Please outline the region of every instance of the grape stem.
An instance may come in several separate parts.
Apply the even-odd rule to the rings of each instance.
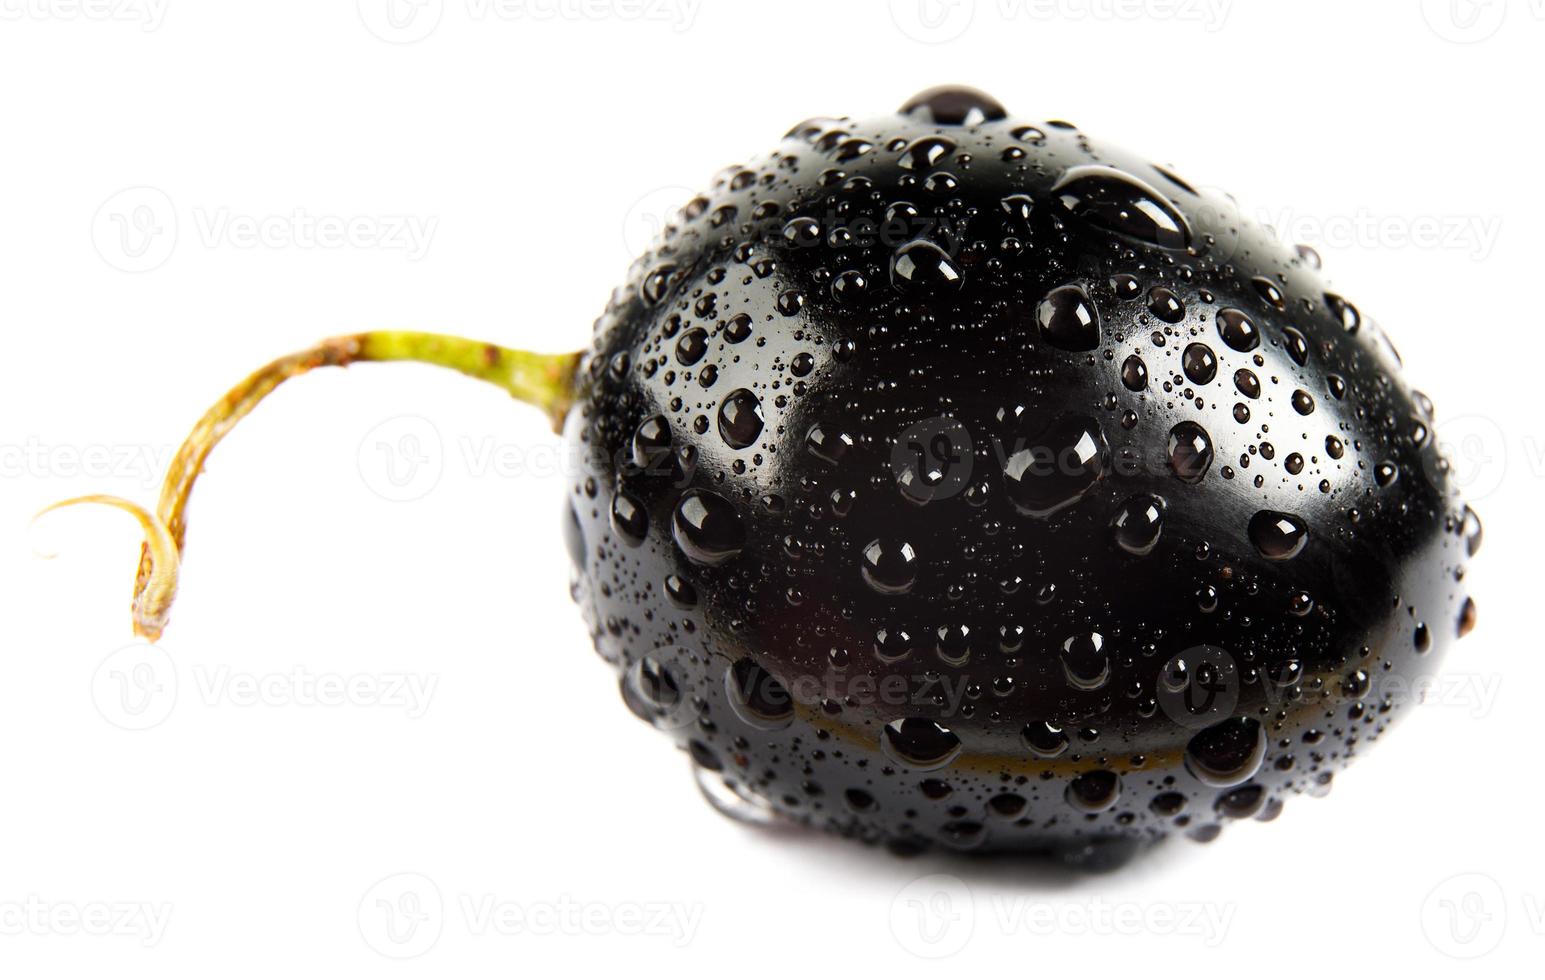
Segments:
[[[448,368],[502,388],[513,397],[546,411],[556,431],[560,431],[575,397],[580,353],[542,354],[510,349],[489,343],[459,337],[411,331],[374,331],[328,339],[310,348],[277,359],[248,376],[208,409],[176,452],[164,479],[156,512],[121,498],[102,495],[82,496],[51,505],[37,516],[76,505],[104,505],[126,511],[137,519],[145,534],[134,590],[133,625],[135,634],[154,643],[162,635],[176,594],[186,534],[186,509],[194,486],[210,453],[236,424],[282,383],[321,367],[344,367],[357,362],[416,362]]]

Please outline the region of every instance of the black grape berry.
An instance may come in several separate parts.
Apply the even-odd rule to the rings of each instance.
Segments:
[[[1480,535],[1476,517],[1457,497],[1431,437],[1431,404],[1403,381],[1397,352],[1374,322],[1325,286],[1312,252],[1288,247],[1173,173],[1060,122],[1017,121],[981,92],[943,88],[877,120],[808,119],[766,155],[722,172],[639,261],[598,322],[566,431],[585,459],[568,499],[576,598],[634,710],[687,748],[710,797],[730,811],[776,815],[867,841],[987,849],[1063,849],[1184,832],[1208,840],[1229,820],[1274,817],[1290,794],[1324,794],[1335,774],[1411,705],[1412,679],[1435,670],[1443,649],[1474,617],[1461,577]],[[643,539],[612,519],[619,498],[649,515]]]
[[[684,749],[709,800],[738,817],[788,820],[899,849],[1039,850],[1080,857],[1123,852],[1178,831],[1208,841],[1229,821],[1275,818],[1289,795],[1327,793],[1333,776],[1409,709],[1449,643],[1476,623],[1464,573],[1482,538],[1478,517],[1458,496],[1433,435],[1433,404],[1403,380],[1399,355],[1377,324],[1324,282],[1313,250],[1289,247],[1167,168],[1112,147],[1063,121],[1018,121],[993,99],[967,88],[932,89],[879,119],[815,118],[796,125],[768,154],[722,171],[634,265],[579,354],[543,355],[428,333],[376,332],[336,338],[263,367],[210,410],[174,460],[156,513],[115,498],[84,498],[134,512],[148,535],[135,593],[135,629],[158,637],[175,593],[191,488],[218,439],[279,383],[317,367],[412,360],[453,368],[543,407],[563,430],[577,460],[562,516],[575,598],[630,710]]]

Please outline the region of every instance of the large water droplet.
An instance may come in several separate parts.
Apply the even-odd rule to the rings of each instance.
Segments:
[[[1138,354],[1131,354],[1124,361],[1121,368],[1121,379],[1124,386],[1130,391],[1141,391],[1146,389],[1148,382],[1148,372],[1146,364]]]
[[[962,749],[959,738],[947,728],[929,719],[912,717],[889,722],[883,730],[880,739],[881,747],[887,757],[899,764],[923,771],[935,770],[946,766],[956,758]]]
[[[624,675],[625,684],[633,696],[655,712],[666,711],[679,703],[681,696],[680,687],[670,670],[654,658],[646,656],[638,660]]]
[[[939,626],[935,632],[936,638],[935,650],[940,659],[952,666],[961,667],[970,659],[972,651],[972,630],[968,625],[960,624]]]
[[[1456,636],[1462,638],[1469,634],[1475,627],[1477,620],[1477,608],[1473,597],[1466,597],[1461,607],[1456,626]]]
[[[1203,479],[1214,458],[1214,450],[1209,434],[1198,424],[1192,421],[1183,421],[1173,426],[1168,438],[1169,465],[1175,476],[1187,483],[1197,483]]]
[[[1076,809],[1090,813],[1102,811],[1114,805],[1120,795],[1121,783],[1119,775],[1107,770],[1097,770],[1080,774],[1069,783],[1065,796],[1068,803]]]
[[[1220,815],[1232,819],[1246,819],[1253,816],[1260,811],[1266,802],[1264,787],[1254,784],[1242,786],[1219,795],[1214,805]]]
[[[1084,691],[1098,690],[1108,682],[1110,675],[1109,655],[1105,651],[1105,642],[1102,634],[1092,632],[1070,636],[1063,642],[1061,660],[1065,678],[1071,687]]]
[[[707,331],[700,327],[696,327],[689,330],[678,339],[675,350],[677,359],[682,365],[687,366],[695,364],[703,357],[707,350]]]
[[[1162,321],[1173,324],[1178,323],[1185,318],[1185,307],[1183,302],[1173,291],[1161,286],[1156,286],[1148,293],[1148,308],[1151,313]]]
[[[655,268],[645,276],[640,285],[640,295],[645,303],[652,306],[658,304],[670,290],[676,270],[673,265],[667,264]]]
[[[733,663],[725,673],[725,688],[733,710],[742,721],[760,730],[777,730],[788,726],[794,717],[794,705],[787,689],[779,680],[747,656]]]
[[[1047,516],[1076,502],[1103,477],[1108,467],[1109,449],[1097,422],[1089,417],[1069,415],[1056,419],[1025,446],[1018,447],[1005,463],[1004,474],[1009,497],[1017,509],[1033,516]]]
[[[1251,541],[1264,557],[1274,560],[1287,560],[1300,553],[1308,540],[1308,528],[1304,521],[1296,516],[1269,510],[1261,510],[1251,517],[1248,528]]]
[[[669,599],[680,608],[693,608],[698,604],[699,598],[696,588],[687,580],[675,574],[667,575],[664,581],[665,590]]]
[[[1036,317],[1040,332],[1047,342],[1061,349],[1071,351],[1085,351],[1097,348],[1100,342],[1100,324],[1098,315],[1083,288],[1075,283],[1053,289],[1037,306]]]
[[[768,826],[777,824],[783,819],[770,802],[742,784],[739,780],[704,766],[694,759],[692,767],[694,778],[703,796],[715,810],[735,821],[754,826]]]
[[[1308,338],[1300,331],[1290,326],[1282,329],[1284,340],[1284,346],[1294,361],[1300,366],[1304,366],[1307,362],[1310,350]]]
[[[787,222],[782,229],[782,235],[787,242],[797,247],[806,248],[819,246],[822,239],[821,225],[816,219],[806,216],[794,218]]]
[[[1467,557],[1475,557],[1483,540],[1483,526],[1478,515],[1469,505],[1464,505],[1459,531],[1465,542]]]
[[[915,551],[909,543],[892,539],[877,539],[866,545],[862,553],[861,570],[865,582],[878,593],[893,595],[907,592],[915,582],[918,570],[918,561]]]
[[[1005,108],[991,96],[977,89],[958,85],[947,85],[930,88],[913,96],[899,110],[900,114],[910,116],[919,121],[939,125],[971,125],[1004,119],[1007,114]]]
[[[1360,315],[1356,307],[1337,294],[1325,293],[1325,300],[1332,315],[1348,333],[1356,333],[1360,327],[1361,321]]]
[[[1117,511],[1111,523],[1113,538],[1118,546],[1131,554],[1140,556],[1149,554],[1158,543],[1163,527],[1164,501],[1159,497],[1148,494],[1139,494],[1127,499]]]
[[[1188,770],[1198,779],[1209,786],[1223,788],[1245,783],[1259,770],[1267,747],[1266,734],[1257,720],[1237,716],[1207,728],[1193,736],[1187,746],[1184,759]]]
[[[912,170],[929,170],[956,150],[957,146],[955,141],[947,137],[934,135],[922,137],[909,143],[903,150],[898,163],[902,168]]]
[[[647,512],[641,503],[629,494],[619,490],[613,495],[610,512],[610,518],[613,529],[624,542],[632,546],[640,545],[646,539],[649,524]]]
[[[563,538],[574,570],[581,573],[585,570],[587,553],[583,530],[576,511],[572,504],[566,508],[566,518],[563,523]]]
[[[635,466],[646,473],[654,473],[668,455],[672,440],[670,425],[663,416],[657,414],[644,419],[635,430],[632,442],[632,460]]]
[[[729,393],[721,403],[718,413],[718,430],[726,444],[735,449],[744,449],[754,444],[762,432],[763,420],[761,404],[755,395],[746,389],[740,388]]]
[[[900,246],[892,257],[890,269],[891,282],[896,288],[910,292],[921,292],[933,289],[956,289],[962,284],[962,273],[947,253],[932,242],[925,239],[917,239]]]
[[[818,422],[808,430],[806,438],[806,447],[811,454],[829,463],[838,464],[853,448],[854,442],[851,436],[846,433]]]
[[[850,788],[844,791],[844,801],[849,808],[857,813],[866,813],[875,811],[878,807],[878,803],[871,793],[860,788]]]
[[[913,649],[914,642],[910,632],[903,628],[887,628],[877,629],[873,648],[876,658],[886,664],[894,663],[910,655]]]
[[[1188,345],[1183,351],[1182,364],[1185,375],[1192,383],[1200,385],[1211,383],[1217,372],[1217,359],[1212,349],[1205,344],[1197,342]]]
[[[725,325],[724,336],[732,343],[738,344],[749,338],[754,329],[751,318],[748,314],[740,313],[730,318]]]
[[[673,537],[681,551],[692,561],[706,565],[718,565],[736,556],[744,546],[746,535],[745,527],[734,506],[726,499],[710,491],[694,489],[683,494],[675,511],[673,523]]]
[[[1050,759],[1061,755],[1069,747],[1069,738],[1061,728],[1045,722],[1032,722],[1022,729],[1021,735],[1026,744],[1034,754],[1041,758]]]
[[[1150,244],[1169,249],[1184,249],[1190,244],[1191,232],[1182,214],[1156,190],[1137,178],[1111,167],[1100,165],[1080,165],[1068,169],[1052,189],[1066,208],[1093,225]]]
[[[1277,284],[1268,278],[1258,276],[1250,280],[1261,298],[1276,309],[1281,310],[1285,308],[1285,298]]]
[[[1254,323],[1243,311],[1233,308],[1223,308],[1215,316],[1218,332],[1228,346],[1237,351],[1246,352],[1258,348],[1260,341],[1260,331]]]

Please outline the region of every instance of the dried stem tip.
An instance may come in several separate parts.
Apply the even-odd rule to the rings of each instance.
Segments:
[[[154,642],[164,629],[177,588],[180,562],[186,535],[186,508],[194,486],[211,451],[235,425],[281,383],[320,367],[348,365],[355,362],[408,361],[449,368],[500,387],[515,398],[545,410],[557,432],[574,401],[579,353],[537,354],[459,337],[408,331],[377,331],[333,338],[271,362],[236,385],[204,414],[177,452],[165,477],[155,514],[122,498],[97,495],[64,501],[47,508],[41,515],[66,506],[98,504],[119,508],[134,515],[146,533],[134,590],[134,631]]]

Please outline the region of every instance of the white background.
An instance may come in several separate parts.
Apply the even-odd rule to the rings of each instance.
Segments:
[[[0,0],[0,593],[6,637],[0,643],[0,974],[10,976],[500,976],[610,970],[637,976],[913,975],[935,965],[1026,974],[1346,971],[1355,960],[1394,974],[1470,957],[1466,975],[1514,975],[1545,955],[1545,862],[1538,841],[1540,507],[1545,437],[1538,410],[1541,252],[1539,83],[1545,4],[1523,0],[1388,3],[1113,0],[575,2],[470,0],[362,1]],[[436,328],[549,351],[581,347],[606,296],[656,222],[720,167],[765,149],[804,116],[890,112],[914,91],[946,80],[977,84],[1029,119],[1062,118],[1238,197],[1245,211],[1318,248],[1335,283],[1391,332],[1417,385],[1429,393],[1488,536],[1470,574],[1481,625],[1446,661],[1446,686],[1319,800],[1293,799],[1277,823],[1237,825],[1208,847],[1181,841],[1116,874],[1082,878],[1011,860],[898,859],[848,843],[733,825],[703,805],[682,756],[625,712],[568,599],[554,436],[503,394],[427,368],[370,366],[314,375],[281,391],[218,450],[196,500],[183,595],[161,650],[123,652],[137,531],[120,513],[78,511],[26,532],[30,514],[60,496],[105,491],[152,502],[163,459],[214,396],[262,361],[327,335],[381,327]],[[380,444],[420,451],[414,478],[385,471]],[[385,932],[385,907],[419,901],[416,931]],[[345,703],[318,703],[315,687],[351,682]],[[352,230],[343,244],[315,234],[343,222]]]

